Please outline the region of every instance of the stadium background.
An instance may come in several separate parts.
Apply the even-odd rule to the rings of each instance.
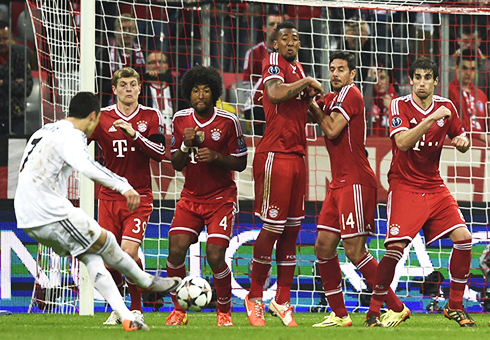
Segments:
[[[96,1],[96,47],[104,49],[114,41],[114,20],[122,13],[130,13],[137,18],[138,31],[135,37],[144,51],[163,50],[169,55],[178,93],[178,80],[187,69],[197,63],[212,64],[222,72],[225,83],[223,100],[242,120],[250,152],[248,170],[236,176],[239,188],[239,212],[234,239],[237,249],[229,255],[236,283],[233,304],[235,312],[243,310],[241,298],[249,284],[248,269],[252,251],[251,242],[259,227],[252,215],[252,196],[251,165],[254,147],[260,138],[249,131],[254,122],[243,118],[243,105],[250,91],[242,76],[245,51],[263,39],[262,25],[266,11],[275,10],[282,14],[294,14],[302,35],[304,54],[299,56],[308,73],[322,80],[328,89],[327,62],[330,50],[340,48],[345,34],[343,27],[354,18],[368,24],[371,49],[367,52],[369,64],[359,64],[361,77],[357,80],[367,100],[366,88],[375,81],[364,75],[375,65],[388,70],[399,95],[408,94],[407,66],[419,55],[431,55],[441,66],[441,85],[438,89],[442,95],[447,95],[447,85],[454,76],[451,60],[456,49],[460,26],[470,26],[479,30],[483,55],[488,53],[488,7],[484,2],[395,1],[321,1],[309,2],[289,1],[275,9],[272,3],[251,1],[166,1]],[[47,264],[37,267],[38,246],[22,232],[16,229],[12,203],[19,152],[25,143],[24,137],[3,139],[0,172],[2,207],[0,215],[1,261],[0,308],[25,313],[31,305],[33,311],[40,311],[45,303],[31,304],[39,300],[55,302],[47,311],[72,312],[77,310],[76,266],[58,264],[49,253],[42,255]],[[33,24],[33,40],[28,43],[37,51],[38,59],[39,98],[42,116],[39,120],[45,123],[62,118],[69,98],[80,89],[79,19],[82,2],[52,3],[53,8],[41,1],[27,1]],[[468,155],[457,155],[450,147],[443,151],[441,172],[460,205],[474,237],[471,277],[465,301],[469,311],[479,312],[487,310],[484,305],[486,281],[479,265],[479,258],[488,242],[488,144],[476,142]],[[315,238],[315,220],[326,192],[330,175],[328,155],[317,127],[312,125],[308,127],[308,183],[307,216],[298,240],[298,267],[291,300],[297,311],[321,310],[321,285],[315,275],[313,247]],[[426,312],[434,301],[445,300],[449,285],[447,266],[451,248],[450,242],[442,241],[425,248],[422,235],[413,245],[397,272],[396,292],[413,311]],[[182,176],[173,172],[168,161],[153,165],[155,209],[148,227],[144,247],[146,266],[151,271],[165,266],[168,227],[172,218],[172,212],[183,182]],[[369,249],[379,260],[384,252],[383,241],[385,232],[387,175],[390,159],[390,141],[385,137],[368,136],[367,147],[371,164],[379,179],[380,188],[377,215],[377,236],[368,240]],[[343,285],[349,310],[365,310],[365,285],[340,248],[340,258],[345,278]],[[191,272],[211,278],[200,244],[192,250],[188,260]],[[477,81],[488,94],[487,70],[483,65]],[[78,180],[75,175],[69,196],[77,203],[79,192]],[[33,291],[35,277],[40,277],[41,268],[47,278]],[[438,272],[445,278],[440,285],[430,283]],[[161,312],[170,309],[169,299],[165,298]],[[186,106],[177,95],[175,108]],[[74,299],[66,308],[62,307],[65,298]],[[96,311],[106,310],[104,304],[97,302]],[[275,280],[275,270],[271,274],[271,286]],[[104,79],[97,74],[97,86]],[[272,297],[273,287],[266,296]]]

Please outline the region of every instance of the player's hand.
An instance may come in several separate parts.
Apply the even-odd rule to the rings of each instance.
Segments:
[[[183,141],[186,147],[190,147],[192,146],[196,136],[196,132],[198,131],[199,127],[197,126],[194,128],[185,128],[184,131]]]
[[[463,153],[464,153],[469,149],[470,145],[469,139],[466,137],[461,136],[457,136],[453,138],[451,142],[454,147],[459,151]]]
[[[114,121],[113,126],[117,128],[121,129],[122,132],[126,134],[132,138],[135,136],[136,132],[133,128],[131,124],[127,122],[122,119],[117,119],[119,120]]]
[[[311,77],[307,77],[309,82],[309,85],[306,87],[307,91],[306,91],[309,95],[309,91],[308,88],[311,88],[315,93],[314,97],[315,96],[318,94],[322,94],[323,96],[324,91],[322,85],[315,79]],[[311,98],[311,95],[310,96]]]
[[[139,207],[140,203],[140,196],[138,192],[133,189],[127,191],[122,195],[124,195],[127,201],[127,206],[129,211],[132,212],[136,210]]]
[[[441,119],[449,119],[451,116],[451,110],[444,106],[440,106],[434,113],[432,113],[430,117],[434,120],[432,121],[437,121]]]
[[[208,148],[204,148],[199,148],[198,151],[197,156],[197,160],[200,162],[211,162],[219,158],[220,154],[217,152]]]

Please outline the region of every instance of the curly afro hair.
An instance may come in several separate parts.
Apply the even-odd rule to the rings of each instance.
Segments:
[[[218,71],[213,67],[195,66],[186,72],[183,77],[182,82],[182,92],[185,99],[190,103],[190,97],[192,89],[196,86],[201,85],[207,85],[211,90],[213,98],[214,106],[221,96],[223,91],[223,84],[222,79]]]

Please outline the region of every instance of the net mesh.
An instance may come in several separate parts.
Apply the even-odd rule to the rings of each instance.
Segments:
[[[299,58],[307,73],[321,81],[329,89],[328,61],[331,50],[344,49],[355,54],[358,61],[358,75],[355,80],[364,95],[368,125],[367,150],[371,165],[379,179],[377,218],[377,235],[368,239],[369,250],[379,261],[385,252],[387,175],[391,159],[391,140],[387,137],[386,116],[386,93],[392,98],[411,93],[407,71],[411,62],[421,55],[431,56],[440,66],[440,83],[436,91],[447,98],[450,83],[456,76],[456,54],[468,47],[473,50],[478,70],[474,76],[474,82],[485,96],[473,89],[478,115],[472,117],[467,129],[472,133],[472,148],[467,154],[459,154],[449,145],[442,151],[441,172],[449,188],[458,201],[474,239],[472,266],[465,302],[470,311],[483,311],[482,303],[486,298],[486,282],[479,267],[478,260],[488,239],[488,144],[485,138],[488,125],[488,96],[490,92],[487,54],[489,47],[489,6],[483,1],[356,1],[289,1],[257,1],[96,1],[96,89],[104,106],[113,102],[110,80],[114,69],[130,64],[144,76],[149,52],[164,51],[172,77],[167,82],[171,90],[171,109],[159,107],[168,115],[187,106],[180,93],[180,81],[186,70],[197,64],[212,65],[223,74],[225,89],[219,105],[240,117],[249,149],[248,168],[235,176],[239,192],[239,213],[227,259],[233,270],[234,290],[233,306],[238,312],[250,283],[249,270],[253,242],[260,228],[252,213],[253,199],[252,163],[255,146],[260,140],[263,123],[259,107],[253,99],[261,70],[253,67],[246,73],[246,62],[255,58],[246,52],[267,39],[270,16],[280,16],[294,21],[299,29],[302,45]],[[43,116],[45,123],[63,118],[69,100],[79,89],[79,66],[80,1],[28,1],[34,24],[42,90]],[[298,311],[325,311],[326,303],[315,265],[314,247],[316,220],[331,177],[329,158],[317,125],[307,125],[308,151],[307,215],[297,243],[298,262],[292,294],[292,303]],[[395,275],[395,291],[413,311],[438,311],[444,304],[438,300],[448,296],[449,283],[448,262],[452,244],[444,239],[427,247],[421,234],[408,249]],[[168,231],[184,180],[182,173],[175,173],[168,159],[160,163],[151,163],[155,206],[146,234],[144,249],[146,267],[151,270],[165,267],[168,244]],[[349,310],[365,310],[369,302],[369,292],[363,279],[339,247],[339,256],[344,276],[343,289]],[[189,273],[213,277],[204,255],[205,233],[197,244],[191,247],[187,261]],[[265,299],[273,297],[276,274],[274,263],[269,286]],[[77,180],[73,179],[72,199],[79,195]],[[164,298],[163,308],[170,308],[170,299]],[[149,92],[142,92],[142,99],[151,98]],[[120,31],[126,19],[130,27]],[[40,257],[51,258],[50,252]],[[69,267],[64,275],[72,275]]]

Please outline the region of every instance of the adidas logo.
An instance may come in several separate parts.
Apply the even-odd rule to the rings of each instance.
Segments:
[[[417,120],[415,118],[411,118],[413,119],[409,122],[413,124],[417,124]]]
[[[108,132],[117,132],[117,128],[116,130],[115,126],[112,125],[108,130]]]

